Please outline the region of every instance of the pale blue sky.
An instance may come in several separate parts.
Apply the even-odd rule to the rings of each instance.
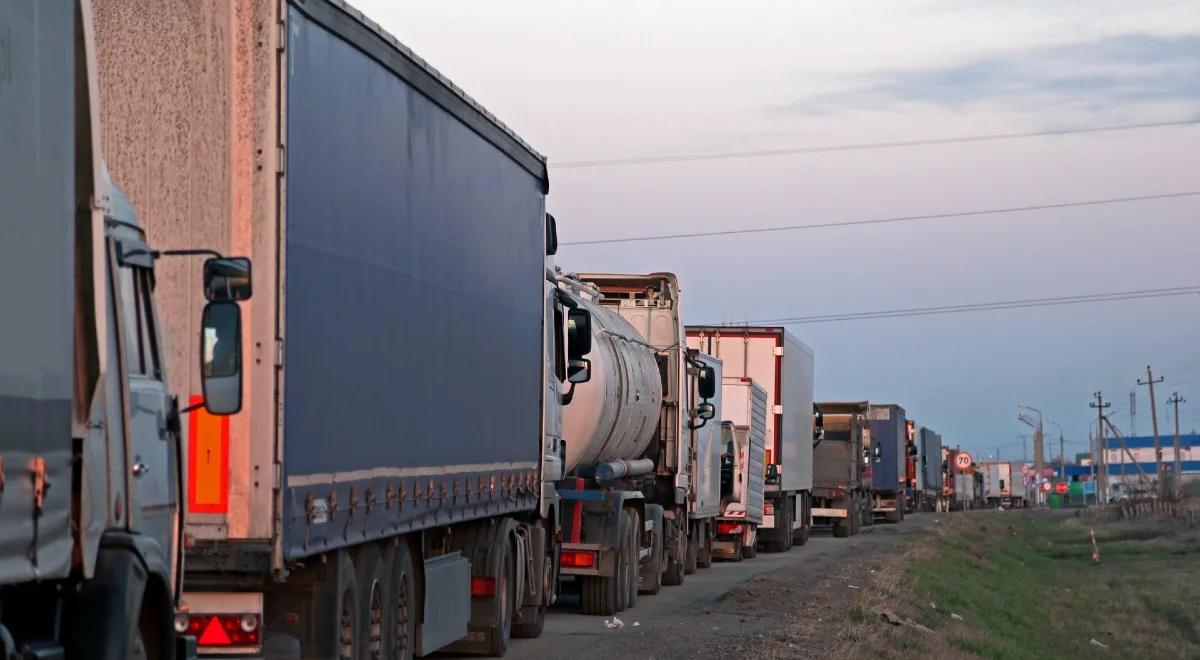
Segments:
[[[650,155],[813,146],[1200,118],[1200,6],[1195,2],[814,2],[496,2],[360,0],[354,4],[438,68],[555,162]],[[1015,299],[1200,284],[1200,198],[905,224],[564,249],[558,262],[567,270],[676,271],[684,281],[686,319],[706,322]],[[559,219],[562,240],[875,218],[1200,189],[1200,126],[1089,135],[770,158],[552,171],[549,206]],[[1018,458],[1016,404],[1029,402],[1063,425],[1072,451],[1084,449],[1092,413],[1086,405],[1098,388],[1114,400],[1119,427],[1128,428],[1128,395],[1148,362],[1167,378],[1162,398],[1177,388],[1191,402],[1182,409],[1185,428],[1200,427],[1200,296],[792,327],[816,352],[818,398],[898,401],[919,421],[968,449]],[[1139,431],[1149,430],[1149,404],[1141,390]]]

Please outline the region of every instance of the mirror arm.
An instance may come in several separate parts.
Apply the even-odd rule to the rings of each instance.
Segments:
[[[158,259],[161,256],[197,256],[206,255],[215,258],[225,258],[220,253],[210,249],[179,249],[177,250],[154,251],[153,256]]]
[[[575,390],[576,384],[572,382],[567,392],[560,394],[560,399],[561,405],[568,405],[572,402]]]
[[[204,407],[206,402],[202,398],[200,401],[192,405],[188,406],[184,408],[179,411],[180,414],[187,414]]]

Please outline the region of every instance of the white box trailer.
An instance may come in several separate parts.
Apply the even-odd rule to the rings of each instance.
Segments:
[[[814,352],[783,327],[713,326],[687,326],[688,346],[721,359],[725,376],[750,378],[766,390],[771,407],[767,422],[765,462],[767,469],[764,521],[759,531],[759,541],[769,551],[785,551],[795,544],[806,543],[811,529],[811,501],[814,431],[813,409],[814,397]]]
[[[722,558],[738,561],[756,556],[758,527],[763,521],[765,498],[765,454],[766,428],[769,407],[766,390],[745,377],[724,377],[722,391],[722,442],[723,446],[721,480],[722,512],[718,520],[714,553]]]

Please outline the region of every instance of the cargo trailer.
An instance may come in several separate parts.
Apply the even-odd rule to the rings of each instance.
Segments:
[[[872,512],[875,517],[893,523],[901,521],[904,517],[907,462],[908,451],[906,413],[903,407],[895,404],[873,404],[868,412],[868,422],[871,434],[872,490]]]
[[[920,470],[919,463],[919,436],[923,427],[918,426],[913,419],[907,419],[906,424],[905,467],[904,489],[905,493],[905,512],[909,513],[921,510],[923,491],[923,475]]]
[[[914,445],[916,452],[914,467],[916,475],[916,509],[923,511],[939,510],[942,506],[942,440],[939,434],[924,426],[917,426],[914,436]]]
[[[762,522],[765,497],[765,458],[766,428],[769,408],[767,391],[746,377],[724,377],[722,389],[722,436],[725,449],[721,457],[721,480],[722,512],[717,521],[717,534],[713,550],[718,557],[734,561],[753,558],[757,553],[757,531]]]
[[[566,305],[547,269],[557,238],[543,205],[548,183],[545,159],[495,117],[373,22],[339,0],[236,0],[227,4],[169,1],[130,10],[123,2],[99,3],[96,14],[104,138],[112,147],[108,167],[144,216],[148,235],[161,249],[206,244],[254,258],[255,295],[242,306],[247,382],[243,410],[225,422],[195,410],[184,424],[188,445],[185,606],[204,621],[201,653],[406,656],[448,648],[502,654],[511,635],[536,635],[553,594],[559,502],[553,486],[564,460],[559,408],[569,384],[589,374],[567,320],[580,314]],[[186,284],[198,276],[197,264],[164,264],[158,275],[166,357],[173,365],[171,386],[193,404],[201,397],[199,370],[183,357],[200,333]],[[261,639],[232,638],[211,623],[245,616],[273,624]]]
[[[687,326],[688,346],[722,359],[725,376],[749,378],[768,391],[771,413],[768,417],[765,457],[766,467],[766,493],[763,524],[758,531],[759,544],[766,550],[774,552],[789,550],[794,544],[801,545],[807,541],[811,530],[813,446],[816,440],[813,416],[814,355],[812,350],[783,327],[711,326]]]
[[[1003,507],[1008,508],[1022,508],[1025,504],[1026,490],[1019,467],[1014,467],[1014,463],[1006,461],[980,462],[980,470],[984,478],[984,500],[989,508]]]
[[[821,402],[817,404],[817,424],[823,431],[822,438],[813,449],[813,524],[830,527],[835,537],[856,535],[863,524],[870,524],[870,476],[864,475],[868,448],[864,440],[869,403],[865,402]]]

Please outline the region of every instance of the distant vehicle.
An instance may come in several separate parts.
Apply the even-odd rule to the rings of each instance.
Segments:
[[[757,555],[758,527],[762,524],[765,499],[765,456],[766,428],[769,408],[766,390],[745,377],[724,377],[722,392],[722,413],[726,420],[722,422],[722,441],[725,448],[721,458],[721,480],[722,512],[717,521],[717,534],[714,550],[718,557],[735,561],[753,558]]]
[[[766,552],[783,552],[808,541],[812,523],[813,448],[818,439],[813,417],[814,352],[783,327],[727,326],[687,326],[688,346],[721,359],[725,376],[749,378],[767,391],[772,413],[768,418],[765,456],[766,468],[766,493],[763,524],[758,529],[759,542]]]
[[[872,404],[868,417],[871,439],[872,481],[872,511],[875,517],[890,523],[903,521],[905,510],[905,486],[908,450],[906,416],[905,408],[895,404]]]
[[[819,425],[823,430],[823,436],[814,448],[813,469],[813,525],[829,526],[836,537],[856,536],[861,526],[872,523],[870,476],[864,473],[869,464],[870,450],[866,443],[867,416],[871,406],[866,402],[821,402],[817,404]]]

